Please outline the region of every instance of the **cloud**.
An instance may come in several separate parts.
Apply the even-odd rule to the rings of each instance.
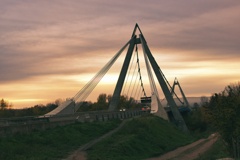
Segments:
[[[177,1],[151,0],[147,2],[143,0],[137,1],[132,1],[86,0],[80,2],[76,0],[55,0],[49,1],[45,0],[39,1],[26,0],[18,1],[8,1],[0,0],[0,61],[0,84],[10,87],[14,83],[25,84],[29,81],[37,82],[49,77],[57,77],[51,83],[61,85],[61,77],[68,77],[69,83],[75,83],[75,79],[70,79],[79,75],[84,76],[89,75],[93,75],[99,71],[111,58],[129,39],[132,33],[133,28],[136,22],[140,25],[142,31],[155,58],[158,62],[164,73],[171,78],[175,76],[182,76],[185,82],[195,85],[194,92],[203,92],[204,87],[198,86],[198,80],[204,81],[208,84],[216,82],[216,79],[221,79],[221,84],[215,86],[225,85],[227,81],[236,80],[240,78],[237,73],[239,66],[240,34],[239,30],[240,26],[239,18],[240,14],[240,3],[234,0],[224,1],[225,0],[201,1],[181,0]],[[206,92],[214,85],[205,85]],[[113,72],[120,68],[122,64],[118,63]],[[47,84],[41,83],[42,88]],[[229,73],[225,78],[224,73]],[[212,87],[212,90],[219,89]],[[28,92],[32,92],[30,88]]]

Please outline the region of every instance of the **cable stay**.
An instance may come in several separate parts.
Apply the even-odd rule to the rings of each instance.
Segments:
[[[139,96],[139,92],[141,92],[141,87],[140,89],[141,85],[140,87],[140,81],[137,81],[137,86],[136,84],[137,87],[133,95],[133,97],[141,97]],[[137,99],[138,98],[136,98],[136,99]]]
[[[124,95],[135,98],[135,99],[139,99],[139,93],[137,92],[142,92],[142,93],[146,98],[146,94],[142,79],[140,64],[138,52],[138,47],[136,43],[135,47],[135,51],[132,60],[131,59],[130,69],[128,69],[127,75],[123,88],[122,95]],[[128,88],[126,87],[127,85],[127,83],[129,83]],[[134,68],[133,65],[134,61],[135,63]],[[131,75],[130,77],[130,73],[132,73]],[[138,90],[141,89],[140,91]],[[136,56],[136,60],[135,58]],[[131,82],[128,82],[129,81]]]
[[[145,97],[147,97],[146,94],[143,83],[142,78],[140,66],[139,61],[138,48],[136,43],[136,47],[137,59],[138,70],[139,80],[141,85],[140,85],[142,89],[142,92]]]
[[[134,54],[132,60],[131,58],[131,62],[130,69],[128,71],[126,76],[127,76],[124,84],[122,94],[125,95],[125,90],[127,87],[128,82],[127,84],[128,80],[129,82],[130,72],[132,69],[133,64],[135,60],[136,54]],[[127,94],[126,94],[127,96],[129,95]]]
[[[145,48],[143,48],[145,62],[147,70],[149,80],[151,88],[152,93],[151,98],[151,113],[155,113],[154,114],[159,116],[166,120],[169,120],[168,116],[160,101],[159,95],[157,89],[152,72],[149,62],[146,52]]]
[[[128,96],[130,89],[131,85],[132,85],[135,74],[136,69],[137,65],[138,64],[135,64],[131,78],[129,86],[127,92],[127,96]],[[132,96],[131,94],[130,97]],[[135,57],[135,54],[134,55]],[[130,73],[130,70],[129,71]]]
[[[131,92],[131,96],[134,97],[133,95],[134,91],[138,90],[137,89],[137,87],[135,90],[136,83],[140,81],[138,81],[138,76],[135,76],[135,79],[133,84],[134,84]],[[138,97],[137,96],[137,98],[138,98]]]
[[[148,59],[146,53],[144,52],[145,63],[146,65],[148,76],[151,88],[152,94],[154,94],[158,97],[159,97],[156,85],[154,81],[154,80],[151,68],[150,67]]]
[[[78,101],[84,101],[87,97],[92,91],[95,87],[100,81],[107,72],[111,67],[117,59],[120,56],[124,49],[128,46],[129,42],[127,42],[119,51],[98,73],[83,87],[73,98],[73,99],[75,102]]]
[[[89,95],[96,86],[107,72],[118,58],[121,54],[134,38],[131,38],[110,60],[92,79],[72,98],[70,99],[68,99],[55,109],[52,111],[44,115],[49,116],[58,114],[73,114],[81,106],[83,102]],[[77,103],[78,102],[80,103]]]

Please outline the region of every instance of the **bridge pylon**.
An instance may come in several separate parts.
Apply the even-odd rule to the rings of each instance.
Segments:
[[[175,122],[180,129],[188,133],[188,129],[182,116],[179,111],[171,93],[169,89],[165,80],[166,80],[164,75],[154,58],[140,29],[140,27],[136,24],[133,31],[131,38],[129,42],[129,46],[123,65],[116,85],[115,88],[108,110],[111,111],[116,110],[120,97],[123,85],[129,65],[130,60],[133,53],[135,43],[136,44],[141,44],[145,55],[146,55],[150,63],[155,74],[164,94],[169,106],[171,109]],[[137,29],[140,33],[138,37],[137,37],[136,33]]]
[[[177,78],[175,78],[174,81],[172,88],[171,94],[173,95],[175,92],[174,93],[175,87],[176,86],[178,86],[179,89],[183,99],[184,103],[184,105],[190,109],[190,106],[188,101],[183,91],[179,82]]]

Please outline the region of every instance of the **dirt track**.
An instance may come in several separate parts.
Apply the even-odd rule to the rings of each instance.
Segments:
[[[218,138],[219,137],[215,134],[211,134],[207,139],[201,139],[195,142],[185,146],[177,148],[178,149],[169,152],[159,157],[157,157],[146,159],[149,160],[187,160],[192,160],[196,159],[199,155],[204,153],[205,152],[215,143]]]

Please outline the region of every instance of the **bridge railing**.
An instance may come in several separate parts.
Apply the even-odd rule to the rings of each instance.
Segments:
[[[77,112],[73,115],[58,115],[50,116],[49,119],[50,122],[56,121],[69,120],[69,121],[74,120],[80,122],[84,122],[101,121],[106,121],[112,119],[124,119],[133,117],[138,116],[145,114],[147,113],[142,111],[138,109],[136,110],[116,111],[104,111],[106,110],[100,111],[82,112]]]
[[[77,122],[82,122],[103,121],[107,121],[113,119],[125,119],[143,115],[151,113],[139,110],[128,110],[126,111],[100,111],[84,112],[80,112],[70,115],[45,116],[31,117],[26,117],[10,118],[0,119],[0,137],[8,135],[12,135],[18,133],[22,134],[23,133],[29,133],[33,131],[39,131],[44,130],[58,126],[63,126],[69,124],[71,124]]]

